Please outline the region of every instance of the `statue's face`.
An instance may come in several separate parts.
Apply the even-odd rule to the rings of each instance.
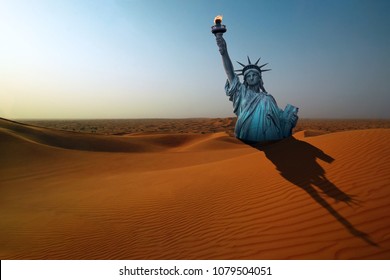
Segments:
[[[254,86],[261,83],[261,79],[259,75],[259,74],[253,71],[248,71],[250,72],[245,75],[245,79],[248,85],[250,86]]]

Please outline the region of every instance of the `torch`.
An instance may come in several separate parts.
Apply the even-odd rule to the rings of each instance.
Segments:
[[[218,38],[218,37],[222,37],[223,33],[225,33],[227,30],[225,25],[222,25],[222,17],[223,16],[219,15],[215,17],[214,22],[215,26],[214,24],[211,28],[211,32]]]

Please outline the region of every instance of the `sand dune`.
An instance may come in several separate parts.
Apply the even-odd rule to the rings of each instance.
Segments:
[[[267,146],[251,147],[224,133],[183,133],[106,136],[49,129],[0,119],[0,259],[390,259],[390,151],[389,147],[390,129],[358,130],[324,134],[315,130],[300,131],[291,138]]]

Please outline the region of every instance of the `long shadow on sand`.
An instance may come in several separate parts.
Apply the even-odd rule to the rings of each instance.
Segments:
[[[265,145],[250,145],[253,147],[265,153],[266,157],[274,164],[276,168],[284,178],[305,191],[320,205],[324,208],[335,218],[353,235],[363,240],[374,247],[379,245],[373,242],[367,234],[358,230],[345,218],[336,211],[320,194],[320,192],[327,196],[332,198],[337,202],[343,202],[349,205],[357,203],[353,197],[343,192],[325,176],[325,171],[316,161],[317,158],[329,163],[333,162],[334,159],[319,149],[306,142],[298,140],[293,137],[271,144]]]

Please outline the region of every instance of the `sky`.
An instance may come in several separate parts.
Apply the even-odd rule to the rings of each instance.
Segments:
[[[234,116],[232,105],[224,91],[226,77],[214,35],[210,31],[215,16],[221,14],[228,30],[224,35],[235,69],[242,69],[235,61],[246,63],[247,54],[254,62],[259,58],[272,70],[263,74],[265,87],[282,109],[288,104],[298,106],[300,118],[390,118],[390,100],[389,87],[390,69],[390,0],[259,0],[255,1],[191,0],[62,0],[0,0],[0,117],[11,119],[66,119],[153,118],[228,117]]]

